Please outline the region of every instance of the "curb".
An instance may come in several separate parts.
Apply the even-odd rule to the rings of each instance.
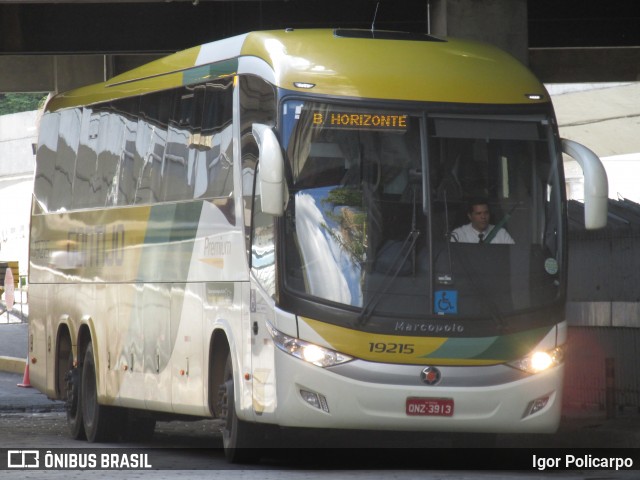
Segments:
[[[0,356],[0,371],[12,373],[23,374],[25,370],[26,366],[26,359],[16,358],[14,357]]]

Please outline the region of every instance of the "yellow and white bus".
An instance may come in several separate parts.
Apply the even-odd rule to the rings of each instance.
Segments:
[[[57,95],[47,103],[40,127],[31,221],[29,358],[31,384],[52,398],[65,400],[71,435],[91,441],[113,440],[127,430],[142,436],[152,434],[156,420],[174,415],[224,419],[223,438],[227,458],[235,462],[249,455],[244,447],[262,446],[266,427],[471,432],[554,432],[560,419],[566,323],[564,316],[567,274],[567,227],[562,151],[578,158],[585,170],[585,224],[596,229],[606,222],[606,177],[597,157],[586,148],[559,137],[548,93],[530,72],[510,56],[490,46],[460,40],[393,32],[293,29],[244,34],[177,53],[99,84]],[[495,231],[507,229],[514,244],[454,242],[450,232],[466,220],[466,202],[479,196],[490,206]]]

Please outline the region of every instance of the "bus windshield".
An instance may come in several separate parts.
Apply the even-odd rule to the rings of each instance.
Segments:
[[[561,192],[550,125],[542,116],[446,115],[403,110],[366,108],[296,100],[283,103],[282,137],[292,181],[284,226],[284,284],[287,290],[306,298],[357,312],[363,321],[372,316],[418,318],[442,316],[501,318],[509,314],[554,302],[561,292],[562,261]],[[466,238],[457,228],[471,223],[470,203],[480,202],[490,215],[482,237]]]

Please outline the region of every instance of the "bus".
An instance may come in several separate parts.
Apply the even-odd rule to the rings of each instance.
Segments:
[[[225,453],[230,462],[244,461],[265,445],[269,432],[293,427],[407,432],[555,432],[560,419],[567,324],[564,315],[567,286],[567,204],[563,172],[563,153],[578,159],[585,172],[585,227],[600,228],[606,223],[607,181],[598,156],[578,143],[560,138],[549,94],[532,73],[506,53],[481,43],[424,34],[346,29],[287,29],[243,34],[176,53],[100,83],[53,96],[47,104],[40,123],[30,231],[30,311],[28,352],[31,384],[51,398],[65,400],[70,435],[93,442],[152,435],[157,420],[219,418]],[[451,231],[467,221],[466,202],[480,196],[490,209],[493,229],[509,231],[513,244],[455,242]]]

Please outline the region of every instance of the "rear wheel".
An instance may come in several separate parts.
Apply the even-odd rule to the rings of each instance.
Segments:
[[[121,411],[114,407],[103,406],[98,403],[98,397],[94,354],[92,343],[89,343],[85,354],[82,372],[81,405],[82,415],[85,433],[88,441],[91,442],[112,441],[117,439],[122,419]]]
[[[238,418],[236,412],[234,396],[234,391],[233,370],[231,356],[229,353],[226,361],[223,379],[224,380],[219,389],[219,402],[221,417],[224,421],[222,432],[223,446],[226,459],[231,463],[253,463],[259,461],[261,454],[260,446],[264,438],[260,426],[243,421]]]
[[[70,434],[73,439],[82,440],[86,438],[83,423],[81,401],[81,397],[80,393],[82,389],[81,381],[82,373],[82,366],[74,367],[73,351],[69,353],[66,373],[64,377],[65,381],[65,396],[66,400],[65,404],[67,423]]]

